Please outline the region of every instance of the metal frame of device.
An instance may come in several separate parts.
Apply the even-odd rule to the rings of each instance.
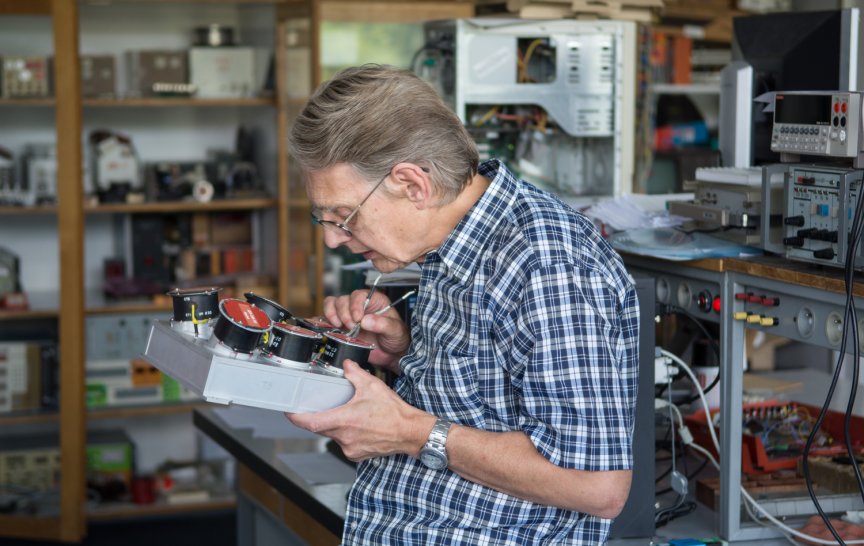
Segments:
[[[669,274],[669,263],[644,257],[626,256],[625,260],[629,273],[654,276],[658,302],[676,304],[689,303],[689,311],[698,318],[719,323],[720,353],[720,407],[719,438],[722,451],[720,459],[720,502],[714,523],[714,532],[731,543],[773,539],[784,539],[778,530],[743,521],[740,490],[741,472],[743,382],[745,330],[761,331],[793,340],[838,351],[841,344],[845,294],[729,271],[714,271],[686,266],[676,267],[674,274]],[[762,506],[779,517],[793,517],[814,514],[815,508],[807,496],[761,501]],[[860,496],[855,493],[826,497],[822,505],[844,509],[860,509]],[[720,312],[705,312],[691,296],[703,292],[716,293],[723,305]],[[858,318],[860,341],[864,351],[864,318]],[[858,316],[864,317],[864,307],[858,304]],[[852,345],[847,343],[847,352],[852,352]],[[747,320],[757,316],[760,320]]]
[[[600,198],[617,196],[633,190],[635,136],[632,130],[635,113],[636,81],[636,25],[627,21],[575,21],[571,20],[529,21],[514,19],[462,19],[426,23],[426,43],[449,42],[453,47],[454,65],[452,74],[442,69],[430,74],[423,74],[453,108],[462,121],[468,125],[468,107],[482,105],[534,105],[542,107],[562,130],[564,138],[571,140],[574,148],[564,155],[584,155],[585,169],[600,167],[595,156],[607,154],[589,146],[607,141],[611,163],[610,187],[604,186],[601,193],[569,195],[562,189],[558,196],[571,204],[588,204]],[[518,40],[548,39],[555,49],[555,76],[552,81],[523,83],[517,81]]]

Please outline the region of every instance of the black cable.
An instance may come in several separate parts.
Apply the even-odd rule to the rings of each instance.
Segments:
[[[687,515],[693,512],[697,507],[696,503],[692,501],[685,502],[687,503],[682,503],[674,508],[665,510],[658,513],[655,517],[655,528],[661,528],[673,520]]]
[[[673,314],[677,314],[685,317],[691,320],[693,324],[698,327],[709,342],[712,349],[717,359],[718,365],[721,361],[719,349],[719,344],[715,337],[712,335],[699,318],[682,308],[671,304],[659,304],[660,310],[662,315]],[[702,390],[706,395],[719,383],[720,375],[719,372],[711,383]],[[698,393],[679,403],[679,405],[691,403],[699,399]],[[667,385],[663,385],[663,389],[660,394],[664,391]]]

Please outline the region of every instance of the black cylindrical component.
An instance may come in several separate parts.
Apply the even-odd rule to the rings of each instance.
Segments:
[[[183,289],[175,288],[166,294],[172,297],[173,309],[173,320],[183,322],[205,322],[218,316],[218,294],[222,289],[218,287],[201,287]]]
[[[814,257],[820,259],[827,259],[829,260],[835,258],[835,251],[831,248],[823,248],[825,249],[815,250],[813,253]]]
[[[802,227],[805,223],[805,218],[799,215],[799,216],[786,217],[784,220],[785,225],[795,226]]]
[[[269,335],[269,343],[267,348],[273,356],[287,360],[304,363],[308,363],[317,349],[324,340],[320,334],[299,326],[283,324],[274,324]]]
[[[295,317],[297,324],[298,325],[318,333],[322,333],[322,334],[330,332],[337,328],[321,317],[299,318]]]
[[[362,366],[367,366],[369,355],[375,345],[358,338],[351,337],[345,334],[337,332],[331,332],[326,335],[324,349],[317,363],[334,368],[342,369],[344,359],[350,359]]]
[[[235,352],[242,353],[251,353],[258,345],[263,334],[271,329],[271,321],[264,311],[245,301],[232,298],[226,298],[220,302],[219,307],[220,315],[213,329],[213,336]]]
[[[286,309],[280,305],[264,297],[257,295],[252,292],[248,292],[244,294],[244,296],[248,302],[264,311],[273,323],[283,322],[293,318],[292,314]]]

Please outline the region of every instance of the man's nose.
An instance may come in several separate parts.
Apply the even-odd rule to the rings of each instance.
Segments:
[[[335,249],[347,243],[352,238],[347,234],[340,230],[324,230],[324,242],[327,247],[331,249]]]

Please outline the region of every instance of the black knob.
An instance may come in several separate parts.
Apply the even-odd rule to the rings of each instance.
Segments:
[[[790,217],[784,218],[784,223],[785,225],[801,227],[805,224],[805,220],[804,216],[794,216]]]
[[[814,251],[813,254],[815,258],[823,259],[827,259],[829,260],[834,258],[835,254],[834,250],[831,248],[827,248]]]
[[[783,239],[783,244],[787,246],[799,247],[803,246],[803,239],[800,237],[788,237]]]
[[[838,230],[827,232],[825,240],[833,243],[837,243],[838,241]]]
[[[815,238],[815,234],[818,230],[811,228],[806,229],[802,229],[797,231],[796,236],[800,238]]]

